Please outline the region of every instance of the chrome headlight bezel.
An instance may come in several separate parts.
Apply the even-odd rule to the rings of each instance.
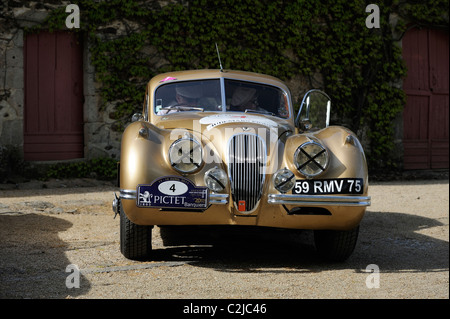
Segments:
[[[299,146],[294,154],[294,158],[293,162],[297,170],[303,175],[308,178],[312,178],[321,174],[327,169],[329,162],[329,154],[327,149],[321,144],[317,142],[313,141],[309,141],[304,143]]]
[[[170,147],[168,153],[171,166],[176,170],[184,174],[193,173],[199,170],[203,163],[203,149],[200,143],[195,139],[191,137],[182,137],[172,143]]]

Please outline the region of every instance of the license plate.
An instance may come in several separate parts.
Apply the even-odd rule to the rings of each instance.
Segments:
[[[180,209],[206,209],[209,204],[209,191],[207,187],[202,187],[196,186],[193,182],[186,178],[177,176],[166,176],[157,179],[150,184],[140,184],[137,188],[137,194],[136,205],[139,207],[163,208]]]
[[[339,194],[363,194],[363,178],[339,178],[337,179],[331,179],[309,180],[297,180],[294,187],[292,191],[293,194],[312,195]]]

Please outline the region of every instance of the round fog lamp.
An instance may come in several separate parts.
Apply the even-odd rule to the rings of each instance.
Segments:
[[[294,187],[295,183],[295,175],[289,170],[285,168],[280,170],[279,170],[275,173],[274,178],[274,186],[279,192],[284,193],[288,192],[289,191]]]
[[[205,174],[204,180],[207,187],[211,190],[215,192],[219,192],[225,189],[226,185],[227,185],[228,177],[224,170],[216,167],[207,171]]]

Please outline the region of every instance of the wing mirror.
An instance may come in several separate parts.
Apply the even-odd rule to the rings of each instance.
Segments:
[[[302,131],[308,131],[312,129],[320,129],[325,128],[329,126],[330,117],[331,101],[330,97],[324,92],[319,90],[314,89],[307,92],[303,98],[295,121],[295,125]]]

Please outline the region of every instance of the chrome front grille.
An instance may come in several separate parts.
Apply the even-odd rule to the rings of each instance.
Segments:
[[[232,197],[236,208],[241,212],[251,212],[257,205],[261,197],[263,185],[265,177],[266,149],[264,141],[258,135],[252,134],[243,134],[235,134],[229,141],[228,158],[228,173],[230,178]]]

